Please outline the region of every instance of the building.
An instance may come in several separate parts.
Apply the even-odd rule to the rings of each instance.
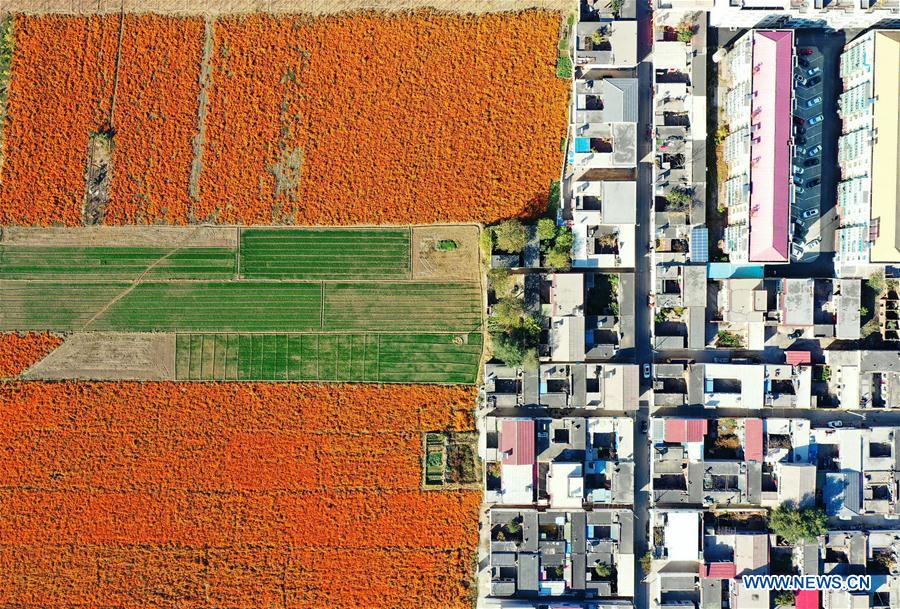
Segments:
[[[514,510],[495,508],[490,511],[490,594],[494,597],[536,598],[561,597],[584,599],[633,597],[634,591],[633,513],[624,509],[597,509],[587,512],[580,510],[539,512],[533,509]],[[497,607],[522,607],[531,605],[498,604]]]
[[[838,187],[838,210],[840,225],[837,235],[836,262],[852,270],[855,265],[900,262],[900,230],[897,223],[898,207],[900,203],[900,138],[900,31],[873,30],[847,44],[841,57],[840,72],[844,88],[839,100],[839,110],[842,121],[842,134],[838,143],[838,160],[841,167],[841,181]]]
[[[897,20],[900,16],[900,2],[896,0],[886,0],[878,2],[871,0],[856,2],[841,0],[833,2],[817,0],[655,0],[656,9],[678,13],[708,10],[711,24],[718,27],[743,28],[800,27],[827,27],[835,29],[852,29],[867,28],[884,21]]]
[[[619,20],[602,17],[596,20],[578,22],[576,26],[575,45],[575,66],[584,70],[610,68],[629,68],[637,66],[637,43],[638,35],[637,22],[633,20]]]
[[[724,110],[730,133],[725,142],[725,158],[728,165],[726,188],[727,221],[724,249],[733,263],[762,263],[769,264],[789,262],[789,244],[790,208],[793,195],[791,176],[792,149],[791,140],[793,95],[794,35],[792,31],[770,30],[753,30],[736,41],[723,64],[731,83],[727,93]]]

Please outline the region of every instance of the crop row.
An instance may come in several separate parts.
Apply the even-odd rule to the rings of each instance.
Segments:
[[[410,264],[410,229],[374,229],[280,230],[250,229],[241,231],[240,272],[242,277],[258,279],[384,279],[408,277]]]
[[[0,281],[0,294],[5,306],[0,312],[0,330],[35,330],[192,331],[262,332],[317,330],[334,331],[354,330],[471,332],[480,325],[480,292],[477,284],[450,284],[421,282],[364,284],[356,283],[196,282],[179,283],[147,282],[138,284],[86,282],[82,284],[16,281]]]
[[[253,224],[345,225],[430,223],[437,221],[486,221],[538,212],[546,206],[548,188],[561,162],[560,139],[565,135],[567,88],[555,75],[559,14],[528,10],[520,13],[467,15],[357,13],[317,19],[300,16],[255,15],[216,19],[212,26],[211,80],[203,92],[200,77],[205,33],[202,19],[150,15],[66,16],[17,15],[0,204],[0,223],[81,225],[85,190],[85,164],[92,133],[113,138],[110,197],[104,213],[105,223],[180,224],[202,221]],[[201,132],[198,113],[200,97],[209,98]],[[195,137],[197,141],[199,176],[192,176]],[[196,181],[195,198],[189,197],[191,179]]]
[[[475,332],[463,336],[452,334],[316,334],[178,334],[176,342],[176,379],[181,380],[223,380],[401,382],[474,383],[481,354],[481,335]]]
[[[144,278],[149,279],[227,279],[234,277],[236,260],[233,250],[228,248],[185,248],[174,251],[166,248],[106,247],[46,247],[0,246],[0,279],[67,279],[71,280],[98,279],[135,279],[149,269]]]

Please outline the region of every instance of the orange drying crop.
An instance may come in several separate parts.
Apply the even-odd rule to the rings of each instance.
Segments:
[[[0,186],[0,224],[46,225],[51,224],[79,225],[82,221],[82,208],[85,192],[85,172],[90,134],[108,128],[118,37],[119,17],[16,16],[14,24],[15,42],[8,99],[8,115],[5,130],[5,158]]]
[[[0,378],[7,377],[15,377],[40,360],[64,341],[56,336],[44,333],[5,333],[0,335]]]
[[[192,139],[197,127],[198,96],[200,91],[199,77],[204,33],[203,20],[198,18],[175,18],[150,15],[127,15],[124,22],[114,114],[115,144],[111,191],[105,219],[106,224],[126,224],[160,222],[187,224],[189,205],[188,186],[193,155]]]
[[[399,386],[268,384],[60,383],[0,383],[0,452],[9,456],[0,462],[0,570],[6,574],[0,585],[0,599],[12,605],[147,607],[175,601],[184,606],[267,606],[272,602],[292,607],[467,608],[480,495],[469,491],[420,491],[422,430],[471,428],[470,409],[475,397],[472,388]]]
[[[356,14],[311,20],[261,15],[221,19],[216,22],[206,144],[197,217],[232,223],[371,224],[449,221],[491,221],[506,217],[532,214],[545,208],[550,181],[557,176],[561,162],[560,139],[565,133],[567,86],[554,72],[559,14],[529,10],[520,14],[446,15],[416,13],[409,15]]]

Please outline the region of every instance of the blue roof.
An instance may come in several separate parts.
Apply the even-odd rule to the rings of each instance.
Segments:
[[[708,229],[702,226],[693,228],[691,232],[690,251],[691,257],[691,261],[697,263],[707,263],[709,258],[708,235]]]
[[[764,278],[764,266],[758,265],[746,265],[716,262],[708,263],[708,278],[713,279],[748,278]]]

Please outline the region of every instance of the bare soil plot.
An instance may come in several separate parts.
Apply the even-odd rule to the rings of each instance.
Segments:
[[[447,226],[438,225],[434,226],[417,226],[412,229],[413,256],[412,261],[412,279],[429,279],[478,281],[479,266],[478,261],[478,227],[471,225],[459,225]]]
[[[69,228],[39,228],[12,226],[0,227],[0,245],[31,246],[106,247],[219,247],[237,248],[238,229],[233,227],[196,226],[192,227],[142,226],[100,226]]]
[[[71,336],[58,348],[23,374],[24,379],[60,380],[65,379],[108,380],[175,380],[175,334],[162,334],[77,333]]]

